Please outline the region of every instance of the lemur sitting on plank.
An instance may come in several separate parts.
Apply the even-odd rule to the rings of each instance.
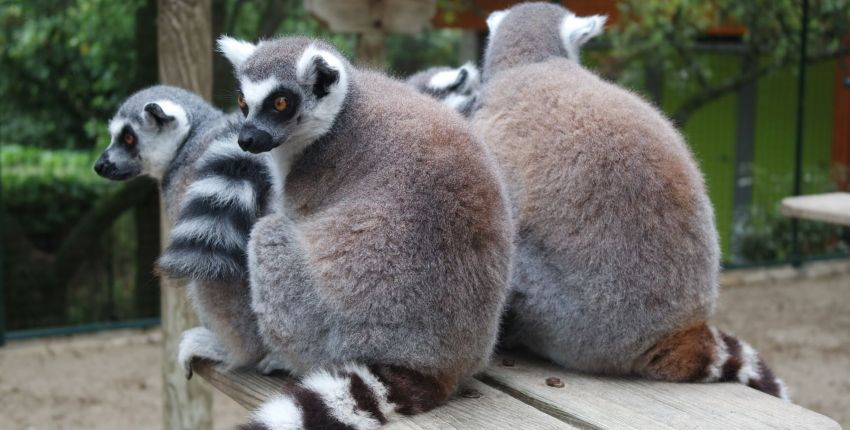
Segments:
[[[186,292],[205,327],[195,329],[195,336],[189,339],[207,338],[206,346],[217,348],[222,362],[233,367],[258,367],[263,371],[272,370],[278,363],[263,360],[267,354],[258,333],[256,317],[251,309],[246,250],[250,229],[259,217],[272,212],[279,203],[277,182],[268,155],[254,155],[239,150],[236,141],[242,114],[226,115],[196,95],[179,88],[160,85],[141,90],[124,101],[108,125],[112,141],[94,165],[96,172],[107,179],[122,180],[145,174],[160,182],[167,216],[173,221],[170,243],[158,262],[159,270],[167,276],[190,279]]]

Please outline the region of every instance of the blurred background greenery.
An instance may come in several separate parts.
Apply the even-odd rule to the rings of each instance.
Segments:
[[[6,329],[16,330],[155,317],[158,311],[158,285],[150,270],[158,251],[158,206],[154,184],[143,179],[122,185],[106,182],[92,173],[93,160],[108,143],[107,121],[122,99],[138,89],[157,82],[156,0],[59,0],[0,1],[0,166],[2,170],[3,278]],[[611,0],[605,1],[569,0],[562,3],[579,13],[604,12],[612,15],[606,33],[588,47],[582,60],[606,78],[636,90],[655,102],[680,125],[705,174],[716,212],[726,266],[787,263],[791,255],[789,223],[778,211],[779,200],[793,191],[797,64],[802,60],[807,66],[802,179],[805,194],[848,188],[847,161],[835,145],[850,145],[850,118],[841,117],[843,103],[850,103],[843,79],[850,79],[847,63],[850,0],[812,1],[809,55],[800,59],[801,0]],[[439,0],[433,27],[415,34],[386,34],[386,71],[400,77],[433,65],[456,65],[479,58],[487,34],[481,25],[490,8],[510,5],[511,1]],[[331,32],[305,10],[301,0],[213,0],[213,33],[254,39],[282,34],[304,34],[328,39],[350,58],[355,56],[357,35]],[[801,252],[807,258],[850,255],[850,230],[806,221],[801,224]],[[230,111],[233,105],[233,83],[229,63],[217,55],[214,64],[214,103]]]

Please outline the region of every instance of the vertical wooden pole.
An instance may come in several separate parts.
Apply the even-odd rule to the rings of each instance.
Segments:
[[[178,86],[194,92],[211,101],[212,93],[212,31],[211,0],[158,0],[158,58],[159,76],[162,83]],[[211,404],[212,396],[210,389],[196,380],[187,381],[183,370],[176,360],[180,335],[184,330],[199,325],[199,320],[187,302],[184,285],[170,280],[163,280],[161,287],[161,310],[164,350],[162,374],[164,395],[164,429],[169,430],[208,430],[212,428]],[[165,210],[161,210],[162,244],[167,245],[171,219]]]
[[[358,33],[357,48],[357,64],[377,70],[382,70],[386,67],[385,48],[385,33],[379,29]]]

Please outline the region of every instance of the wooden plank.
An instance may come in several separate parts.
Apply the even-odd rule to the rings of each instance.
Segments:
[[[839,425],[829,418],[742,385],[733,383],[697,384],[680,384],[621,378],[609,378],[585,375],[567,371],[541,360],[517,355],[506,355],[515,365],[508,367],[498,361],[479,377],[482,381],[564,421],[573,423],[578,427],[597,429],[722,429],[736,428],[757,429],[840,429]],[[558,377],[566,385],[561,388],[548,387],[544,380],[550,377]]]
[[[458,429],[471,430],[516,429],[540,430],[547,429],[577,429],[572,426],[537,410],[532,407],[478,381],[473,380],[464,386],[461,393],[444,406],[423,414],[393,422],[385,427],[388,430],[439,430]],[[283,391],[286,384],[291,383],[291,379],[280,376],[265,376],[252,372],[224,370],[214,363],[199,360],[193,366],[194,371],[216,388],[249,410],[254,409],[264,400]]]
[[[782,200],[782,212],[785,216],[804,219],[844,225],[850,225],[850,193],[844,192],[829,193],[804,196],[788,197]]]

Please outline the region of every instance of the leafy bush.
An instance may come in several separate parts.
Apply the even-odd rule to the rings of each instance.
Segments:
[[[28,0],[24,2],[5,2],[0,8],[0,86],[0,117],[4,117],[4,125],[0,130],[0,141],[51,148],[91,148],[103,128],[103,121],[110,116],[122,98],[128,94],[135,78],[134,15],[142,1],[119,2],[108,0],[82,0],[64,1]]]
[[[45,252],[52,252],[59,242],[74,224],[102,193],[115,185],[95,175],[92,168],[96,156],[93,152],[69,150],[51,150],[13,145],[4,145],[0,154],[0,171],[2,171],[3,205],[8,214],[12,214],[32,243]]]

